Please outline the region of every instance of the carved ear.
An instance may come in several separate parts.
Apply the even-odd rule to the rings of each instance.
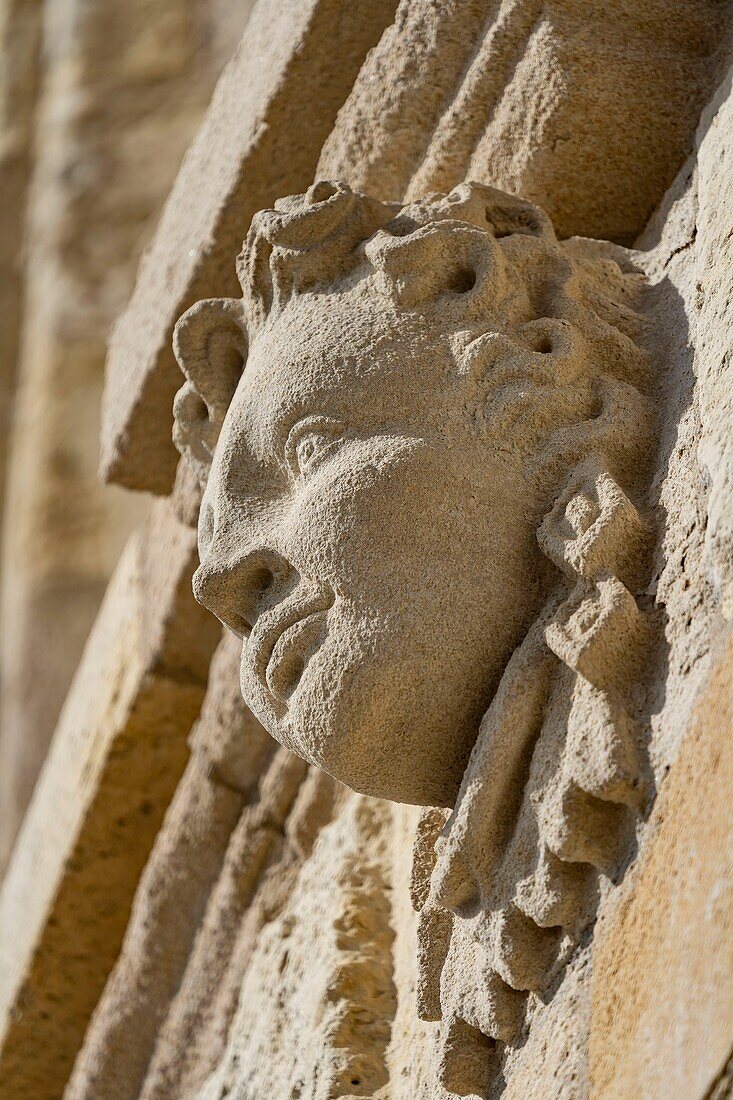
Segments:
[[[205,482],[223,421],[242,373],[247,347],[241,302],[233,299],[202,300],[188,310],[178,322],[174,332],[173,347],[176,358],[187,380],[175,398],[173,439],[176,446],[191,464],[201,482]]]

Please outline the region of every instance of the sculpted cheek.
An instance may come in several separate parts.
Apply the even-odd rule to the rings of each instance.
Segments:
[[[373,562],[399,534],[419,490],[416,456],[413,449],[403,448],[403,453],[382,454],[362,447],[359,452],[353,449],[351,455],[332,462],[295,493],[286,524],[288,543],[300,561],[310,561],[324,569],[335,571],[343,578],[363,574],[365,561]]]

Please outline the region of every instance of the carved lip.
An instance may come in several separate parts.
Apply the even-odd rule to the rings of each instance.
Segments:
[[[246,647],[250,666],[261,687],[271,699],[277,711],[281,712],[295,689],[307,662],[325,635],[324,616],[334,603],[334,593],[321,591],[317,595],[302,593],[262,614],[255,625]]]

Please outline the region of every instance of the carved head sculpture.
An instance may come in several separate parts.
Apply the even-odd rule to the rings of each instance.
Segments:
[[[483,716],[509,660],[556,583],[559,571],[537,541],[538,530],[573,471],[597,452],[612,477],[633,488],[648,430],[647,403],[642,394],[645,359],[634,339],[636,318],[626,304],[631,277],[582,241],[560,243],[541,209],[475,183],[402,207],[378,202],[337,183],[317,183],[303,196],[287,198],[255,216],[238,265],[243,298],[199,302],[178,322],[175,351],[187,381],[175,400],[175,441],[206,484],[199,525],[200,565],[195,578],[196,597],[243,639],[241,685],[245,700],[273,737],[355,789],[397,801],[452,806]]]

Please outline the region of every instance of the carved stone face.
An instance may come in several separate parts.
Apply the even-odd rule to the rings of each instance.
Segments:
[[[471,376],[458,374],[445,332],[426,315],[401,313],[364,278],[336,295],[303,294],[257,332],[220,434],[202,506],[199,533],[201,564],[195,578],[196,596],[243,638],[241,685],[245,700],[273,737],[355,789],[398,801],[443,805],[453,803],[483,713],[536,602],[536,521],[524,479],[521,441],[490,441],[478,431],[479,387]]]
[[[558,243],[545,214],[530,204],[474,183],[399,209],[357,194],[341,183],[320,183],[256,215],[238,265],[243,298],[200,302],[176,326],[175,351],[188,380],[176,399],[176,442],[206,485],[199,528],[201,564],[194,581],[197,597],[243,638],[241,681],[244,699],[275,738],[356,790],[398,801],[445,806],[453,804],[480,722],[513,651],[545,600],[555,571],[537,544],[537,528],[570,471],[590,453],[603,453],[611,467],[634,476],[648,411],[632,381],[642,368],[639,350],[630,338],[634,315],[624,304],[616,313],[609,292],[625,303],[629,293],[620,269],[587,254],[584,244]],[[500,740],[492,747],[497,776],[506,773],[508,745]],[[618,328],[595,314],[596,303]]]

